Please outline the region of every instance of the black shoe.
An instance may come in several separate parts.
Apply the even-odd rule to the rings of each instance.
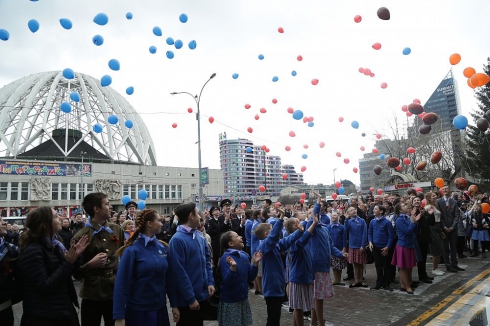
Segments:
[[[353,280],[355,279],[353,278],[355,277],[347,276],[343,278],[344,281]]]
[[[288,309],[288,313],[293,313],[294,311],[294,309],[290,308]]]
[[[448,267],[447,270],[447,272],[456,273],[459,271],[457,270],[456,269],[452,267]]]
[[[392,278],[391,283],[398,284],[399,284],[399,281],[395,279],[393,279]]]
[[[421,282],[429,284],[432,284],[433,283],[432,280],[431,280],[428,278],[423,278],[425,279],[421,279]]]
[[[413,290],[414,289],[418,287],[418,284],[416,284],[420,282],[417,282],[413,281],[410,286]]]
[[[374,286],[376,287],[372,287],[369,289],[374,290],[378,290],[382,288],[381,286]]]
[[[462,268],[456,265],[457,266],[451,266],[458,271],[464,271],[466,270]]]
[[[475,257],[479,254],[478,253],[477,251],[473,251],[470,256],[471,257]]]
[[[385,290],[387,290],[391,292],[394,290],[389,286],[383,286],[382,288]]]
[[[260,291],[256,290],[255,293],[255,295],[261,295],[264,294]]]
[[[434,277],[427,276],[428,279],[432,281],[434,280]]]

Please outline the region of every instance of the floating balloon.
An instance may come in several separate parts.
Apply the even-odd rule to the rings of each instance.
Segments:
[[[283,180],[287,180],[287,176],[288,177],[286,173],[285,172],[282,176]]]
[[[352,121],[351,124],[352,128],[357,129],[359,128],[359,123],[356,121]]]
[[[341,182],[340,181],[336,181],[335,184],[335,186],[337,189],[341,187]]]
[[[245,106],[245,109],[250,109],[251,107],[251,105],[249,104],[245,104],[244,108]]]
[[[324,142],[320,142],[320,145],[319,143],[320,148],[324,148],[325,144]]]
[[[382,195],[383,191],[380,187],[377,191],[378,196],[379,195]]]
[[[370,192],[374,192],[375,190],[375,188],[374,187],[370,187],[369,191],[370,189]]]
[[[175,41],[174,45],[176,49],[181,49],[183,45],[183,42],[180,40],[175,40]]]
[[[364,145],[363,147],[362,145],[360,148],[361,151],[364,151],[365,149]]]
[[[457,129],[461,130],[466,128],[468,124],[468,120],[465,116],[461,115],[457,115],[453,120],[453,124]]]
[[[410,146],[407,150],[408,153],[410,154],[414,154],[416,152],[415,148],[411,147]]]
[[[406,112],[407,117],[411,117],[413,114],[410,112]]]
[[[303,159],[307,159],[308,155],[307,157],[307,154],[303,154],[302,157]]]
[[[451,55],[449,59],[451,65],[455,65],[458,64],[461,60],[461,56],[457,53],[455,53]]]
[[[308,127],[313,127],[314,126],[314,122],[308,122]]]
[[[193,109],[191,108],[189,108],[187,109],[188,113],[192,113],[193,111]]]
[[[304,199],[300,199],[299,202],[302,204],[304,204],[305,200]]]
[[[304,149],[308,149],[310,147],[306,144],[304,145],[303,146]]]
[[[364,137],[367,135],[365,133],[361,133],[361,136]]]
[[[377,165],[373,168],[373,170],[376,175],[380,175],[382,171],[382,170],[381,166]]]
[[[294,131],[290,131],[289,134],[290,137],[295,137],[296,135]]]
[[[399,172],[400,171],[402,170],[402,167],[400,166],[398,166],[394,169]]]
[[[463,73],[465,77],[470,78],[475,74],[476,74],[476,73],[475,69],[471,67],[468,67],[464,69]]]
[[[418,103],[412,103],[408,105],[408,111],[413,114],[417,115],[423,112],[424,110],[423,106]]]
[[[196,49],[197,45],[196,41],[195,40],[191,40],[188,45],[189,49],[193,50]]]
[[[306,171],[306,167],[304,166],[301,167],[301,172],[305,172]]]
[[[259,190],[260,192],[264,192],[266,190],[265,186],[261,185],[260,187],[259,185]]]
[[[487,75],[483,73],[475,73],[471,78],[471,84],[477,87],[480,87],[486,85],[489,81],[490,83],[490,77]]]
[[[74,79],[75,75],[73,70],[69,68],[65,68],[62,72],[63,77],[67,79]]]
[[[436,114],[432,112],[428,112],[422,119],[424,124],[427,125],[431,125],[437,122],[438,118],[437,114]]]
[[[362,17],[360,15],[356,15],[354,18],[354,20],[356,23],[360,23],[362,21]]]
[[[157,51],[157,50],[156,46],[151,46],[149,47],[149,51],[151,54],[155,54]]]
[[[376,133],[376,138],[379,139],[381,139],[382,135],[378,133],[377,135]]]
[[[372,48],[376,50],[380,50],[381,48],[381,44],[379,43],[374,43],[372,46]]]
[[[353,170],[354,173],[358,173],[358,168],[356,167],[354,167]]]
[[[488,214],[490,210],[490,205],[487,203],[482,203],[481,206],[483,215],[484,214]]]
[[[339,157],[341,157],[341,153],[340,152],[336,152],[336,156]]]
[[[403,105],[402,107],[402,111],[405,112],[409,111],[408,110],[408,106],[407,105]]]
[[[296,110],[295,112],[294,110],[293,117],[296,120],[301,120],[303,117],[303,112],[300,110]]]
[[[267,112],[265,108],[261,108],[260,111],[263,115],[264,114]]]
[[[133,14],[131,12],[127,12],[126,14],[126,18],[129,20],[131,20],[133,18]]]
[[[133,123],[132,120],[126,120],[125,122],[125,126],[129,129],[131,129],[133,127]]]
[[[418,163],[416,167],[417,170],[421,171],[425,169],[427,165],[427,161],[422,161]]]
[[[278,81],[278,77],[276,76],[275,75],[272,79],[273,82],[277,82]]]
[[[254,116],[255,120],[259,120],[260,118],[261,117],[257,114]]]
[[[423,135],[425,135],[429,133],[430,133],[431,129],[431,126],[429,125],[424,125],[426,124],[419,126],[419,133]]]
[[[332,199],[336,200],[338,196],[337,195],[336,193],[332,193],[331,195]]]
[[[92,38],[92,42],[97,46],[101,46],[104,42],[104,38],[100,35],[96,35]]]
[[[144,200],[140,200],[139,202],[138,200],[138,208],[139,210],[143,210],[146,206],[146,204]]]
[[[80,96],[78,92],[74,91],[70,93],[70,99],[75,102],[79,102],[80,100]]]
[[[247,130],[249,133],[252,133],[253,131],[254,130],[250,127],[248,127]]]
[[[162,36],[162,31],[160,27],[156,26],[155,26],[152,31],[155,36]]]
[[[119,120],[120,119],[116,116],[118,115],[112,115],[108,117],[108,122],[113,125],[117,124]]]
[[[342,194],[340,195],[344,194],[345,190],[343,187],[340,187],[338,190],[339,194]]]
[[[339,117],[338,121],[339,119],[339,122],[343,122],[344,120],[344,118],[343,117]]]
[[[385,7],[380,7],[377,12],[377,16],[382,20],[389,20],[390,18],[390,11]]]
[[[28,21],[28,26],[29,30],[33,33],[36,33],[39,29],[40,25],[38,21],[34,19],[32,19]]]
[[[166,42],[166,44],[171,45],[175,44],[174,43],[174,39],[171,37],[167,37]]]
[[[210,118],[208,119],[210,123],[213,123],[214,121],[214,117],[210,116],[212,117],[208,117]]]
[[[415,99],[411,102],[421,104],[421,101],[419,99]]]
[[[134,87],[132,86],[128,87],[126,90],[126,94],[128,95],[132,95],[134,92]]]
[[[478,129],[479,129],[484,132],[489,128],[489,122],[485,118],[481,118],[477,120],[477,125]]]
[[[383,82],[382,84],[381,82],[381,87],[382,89],[386,89],[387,87],[387,83]]]
[[[98,123],[93,126],[93,131],[97,133],[98,133],[102,132],[103,128],[104,127],[100,124]]]
[[[454,182],[456,188],[460,190],[464,190],[468,187],[468,183],[467,180],[461,177],[457,178],[456,178]]]
[[[232,76],[233,79],[237,79],[239,76],[239,74],[238,73],[234,73]]]
[[[303,59],[303,58],[300,54],[298,57],[297,55],[297,60],[300,61],[304,60]]]
[[[63,102],[62,104],[61,102],[60,108],[62,112],[66,113],[70,113],[72,108],[71,109],[71,105],[67,102]]]
[[[405,165],[409,165],[411,162],[412,161],[408,158],[404,158],[403,161],[403,162]]]
[[[475,86],[471,83],[471,79],[469,77],[467,80],[467,85],[473,89],[477,87]]]
[[[382,154],[378,157],[382,160],[386,159],[385,158],[385,155],[383,154]]]
[[[275,104],[277,104],[277,99],[273,98],[275,99],[272,99],[272,103]]]
[[[279,33],[284,33],[284,29],[281,27],[279,27],[278,30]]]
[[[349,164],[350,162],[351,161],[347,158],[343,158],[345,159],[343,160],[345,164]]]
[[[296,76],[297,74],[297,73],[294,69],[291,73],[292,76]]]
[[[409,47],[405,47],[407,48],[404,48],[402,52],[404,56],[405,55],[409,55],[411,53],[411,49]]]
[[[308,121],[308,117],[303,117],[303,123],[307,123]]]
[[[246,147],[246,151],[247,153],[251,153],[252,152],[252,148],[250,147]]]
[[[387,165],[391,168],[395,168],[400,165],[400,161],[399,159],[395,157],[392,157],[387,160]]]
[[[264,55],[260,54],[259,53],[258,58],[259,60],[263,60],[264,59]]]
[[[242,209],[246,209],[247,208],[247,204],[243,202],[240,204],[240,206]]]
[[[317,85],[319,81],[318,79],[312,79],[311,82],[312,85]]]
[[[472,196],[476,196],[478,193],[478,187],[475,185],[471,185],[468,189],[468,191],[471,197]]]
[[[364,68],[361,67],[357,70],[361,73],[364,73]]]
[[[372,151],[372,153],[377,154],[379,152],[377,148],[373,148]]]
[[[431,156],[431,163],[434,164],[440,163],[439,162],[442,158],[442,152],[440,151],[435,151]]]
[[[107,24],[109,19],[107,15],[104,13],[99,13],[94,17],[93,22],[99,25],[103,26]]]
[[[105,87],[108,86],[112,83],[112,79],[111,76],[108,75],[104,75],[101,79],[101,86]]]
[[[291,147],[290,146],[286,146],[285,149],[286,151],[290,151],[291,149]]]
[[[108,63],[110,69],[116,71],[120,70],[120,64],[118,60],[116,59],[111,59]]]
[[[177,123],[173,123],[172,126],[172,128],[177,128]]]
[[[129,195],[126,195],[122,196],[122,204],[125,205],[129,202],[131,201],[131,197]]]
[[[171,51],[167,51],[166,53],[166,57],[169,59],[173,59],[174,57],[174,53]]]
[[[182,23],[186,23],[188,20],[188,16],[184,13],[182,13],[179,17],[179,21]]]
[[[70,20],[66,18],[63,18],[59,20],[60,23],[63,28],[67,30],[71,29],[73,25],[71,21]]]

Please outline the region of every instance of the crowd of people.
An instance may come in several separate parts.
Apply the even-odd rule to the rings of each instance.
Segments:
[[[316,201],[307,207],[300,202],[288,206],[266,199],[260,209],[244,209],[227,199],[205,212],[199,212],[194,203],[180,204],[170,216],[162,216],[153,209],[136,210],[136,202],[127,203],[125,212],[113,212],[107,196],[102,193],[91,193],[85,197],[82,206],[89,219],[78,213],[71,219],[61,219],[51,207],[41,207],[29,212],[22,232],[2,221],[0,225],[0,320],[3,325],[14,325],[12,305],[21,301],[23,306],[22,325],[100,325],[102,317],[106,325],[170,325],[169,310],[172,320],[179,325],[203,325],[203,320],[217,320],[220,326],[253,325],[253,316],[248,299],[249,291],[264,297],[267,308],[267,325],[280,325],[282,306],[288,306],[295,326],[304,325],[305,319],[311,319],[311,325],[324,325],[324,301],[334,295],[334,286],[347,286],[343,281],[351,281],[349,288],[368,287],[363,278],[365,264],[374,263],[376,271],[376,283],[371,285],[371,290],[394,291],[394,285],[407,294],[413,294],[419,282],[432,283],[434,277],[465,270],[457,264],[467,250],[474,257],[481,253],[484,258],[490,242],[490,221],[481,204],[489,201],[487,193],[471,197],[466,194],[452,193],[446,184],[440,191],[405,195],[351,196],[348,202],[337,201],[325,202],[315,190]],[[427,254],[432,254],[432,271],[426,271]],[[79,293],[75,291],[74,280],[82,281]],[[418,281],[412,280],[412,270],[417,267]]]

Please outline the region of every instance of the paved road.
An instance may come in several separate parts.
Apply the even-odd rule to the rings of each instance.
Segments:
[[[466,271],[453,274],[449,273],[443,276],[436,277],[433,284],[421,284],[415,291],[413,296],[396,290],[392,292],[381,290],[377,291],[361,288],[335,287],[336,294],[333,298],[325,301],[324,315],[328,325],[425,325],[468,325],[470,320],[490,304],[486,294],[490,292],[490,259],[476,258],[466,258],[460,260],[460,266],[467,265]],[[250,292],[249,298],[253,314],[254,325],[266,325],[266,306],[263,298]],[[369,285],[374,285],[375,281],[374,265],[367,265],[365,277],[366,281]],[[287,310],[283,308],[281,319],[281,326],[292,326],[292,316]],[[14,309],[18,326],[22,310],[21,305],[16,305]],[[204,325],[217,325],[217,322],[209,321]],[[431,261],[429,256],[428,270],[430,269]],[[414,280],[418,279],[414,268]],[[305,321],[305,325],[310,325],[310,321]]]

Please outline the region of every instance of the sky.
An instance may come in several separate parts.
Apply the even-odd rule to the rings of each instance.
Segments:
[[[219,169],[219,134],[226,132],[228,139],[245,138],[270,148],[269,154],[282,156],[282,164],[293,164],[298,172],[305,165],[304,182],[331,184],[334,178],[359,183],[359,175],[353,172],[363,154],[361,145],[370,153],[379,132],[385,138],[391,138],[388,123],[396,117],[407,123],[402,107],[417,98],[424,103],[451,68],[458,84],[462,114],[468,116],[477,106],[472,89],[467,86],[463,71],[467,67],[473,67],[480,73],[490,54],[490,43],[488,39],[490,2],[478,0],[423,0],[401,1],[352,0],[308,1],[276,0],[263,1],[191,0],[166,1],[146,0],[42,0],[35,2],[24,0],[0,0],[0,29],[9,30],[10,40],[0,42],[0,87],[29,74],[70,68],[98,79],[107,74],[113,77],[112,87],[126,98],[141,116],[152,136],[159,166],[198,167],[196,114],[188,114],[188,107],[197,110],[195,102],[188,95],[169,95],[172,91],[198,94],[212,73],[217,75],[205,86],[200,104],[201,124],[202,166]],[[287,112],[288,107],[302,111],[306,117],[313,117],[314,126],[310,127]],[[392,15],[390,21],[377,18],[377,9],[386,6]],[[100,26],[92,21],[99,12],[109,16],[108,25]],[[40,21],[40,30],[32,34],[26,25],[31,18]],[[183,40],[182,50],[166,44],[166,37]],[[60,26],[59,18],[69,18],[74,27],[67,31]],[[459,53],[463,59],[458,65],[450,66],[449,55]],[[109,59],[117,59],[121,65],[120,71],[109,70]],[[103,46],[94,46],[92,36],[101,34],[105,40]],[[358,71],[360,67],[370,69],[376,76],[366,76]],[[159,37],[151,33],[155,26],[161,27],[163,35]],[[178,18],[184,12],[188,17],[187,23],[181,23]],[[193,39],[197,44],[196,50],[190,50],[187,45]],[[131,97],[124,92],[129,85],[135,88]],[[174,51],[174,59],[167,59],[166,51]],[[405,47],[411,48],[411,55],[401,54]],[[149,52],[150,45],[158,47],[155,55]],[[381,43],[381,50],[372,49],[373,43]],[[351,121],[359,122],[358,130],[351,127]],[[360,23],[353,22],[356,15],[363,17]],[[133,20],[126,19],[126,12],[133,13]],[[312,85],[312,79],[318,79],[318,85]],[[387,83],[387,88],[381,89],[381,83]],[[290,130],[297,136],[289,137]],[[277,32],[281,26],[285,33]]]

